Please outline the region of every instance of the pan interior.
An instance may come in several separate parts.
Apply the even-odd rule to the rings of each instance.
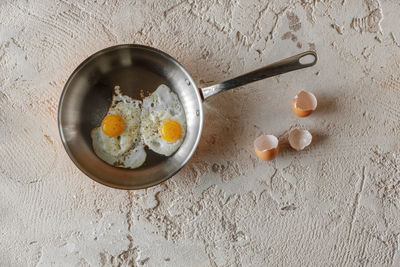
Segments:
[[[65,147],[70,157],[79,168],[90,177],[99,182],[112,187],[128,189],[138,189],[154,185],[167,179],[179,170],[192,155],[200,137],[202,125],[202,114],[201,99],[193,80],[180,64],[167,55],[155,49],[144,46],[134,45],[122,45],[103,50],[90,57],[78,67],[67,82],[60,100],[59,113],[59,121],[60,133]],[[162,156],[146,148],[147,156],[146,162],[139,168],[132,170],[113,167],[105,163],[94,154],[91,142],[90,131],[94,128],[99,126],[111,102],[114,85],[119,85],[124,93],[136,99],[141,99],[140,94],[141,89],[147,95],[155,90],[159,85],[164,83],[169,86],[179,97],[185,111],[187,126],[187,132],[183,143],[176,153],[169,157]]]

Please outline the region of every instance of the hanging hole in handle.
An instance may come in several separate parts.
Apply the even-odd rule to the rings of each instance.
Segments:
[[[299,63],[302,65],[314,65],[316,63],[317,59],[317,58],[316,54],[312,53],[304,55],[303,56],[299,58]]]

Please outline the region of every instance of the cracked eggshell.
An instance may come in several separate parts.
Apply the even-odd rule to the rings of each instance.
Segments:
[[[296,128],[290,131],[288,139],[290,146],[294,149],[298,151],[300,151],[302,150],[311,144],[312,139],[312,135],[311,134],[308,130]]]
[[[261,160],[266,161],[270,161],[274,159],[278,153],[279,149],[278,143],[279,143],[278,139],[276,136],[270,135],[260,135],[254,142],[254,149],[256,154]]]
[[[316,109],[317,105],[317,100],[314,94],[310,92],[302,90],[295,97],[292,102],[292,108],[295,114],[300,117],[305,117],[310,115]]]

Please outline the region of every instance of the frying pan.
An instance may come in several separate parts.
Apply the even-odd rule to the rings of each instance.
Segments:
[[[65,84],[60,99],[58,111],[58,126],[62,142],[67,153],[76,166],[89,177],[98,182],[111,187],[122,189],[140,189],[153,186],[166,180],[175,174],[186,164],[193,154],[199,142],[202,130],[203,120],[202,102],[215,94],[256,81],[287,72],[312,66],[317,62],[317,56],[315,52],[309,51],[296,55],[227,81],[204,88],[199,89],[190,75],[174,58],[159,50],[147,46],[132,44],[125,44],[107,48],[92,55],[80,64],[73,72]],[[184,142],[178,150],[170,157],[165,157],[148,150],[146,162],[141,167],[132,170],[114,167],[104,162],[96,156],[92,148],[90,133],[92,129],[99,126],[110,105],[114,86],[118,84],[126,95],[140,99],[140,90],[151,93],[161,84],[166,84],[177,94],[184,108],[187,122],[187,130]]]

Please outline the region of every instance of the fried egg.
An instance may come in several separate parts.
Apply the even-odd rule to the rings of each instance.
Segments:
[[[144,98],[141,116],[141,126],[140,131],[144,142],[148,147],[150,149],[159,154],[170,156],[180,147],[183,142],[186,132],[186,118],[184,109],[177,95],[166,85],[163,84],[158,87],[156,91],[149,96]]]
[[[146,154],[140,132],[140,125],[141,109],[142,101],[132,99],[128,96],[122,94],[119,86],[115,86],[111,105],[107,113],[102,122],[101,127],[94,128],[91,132],[92,143],[95,154],[110,165],[126,168],[136,168],[142,165],[146,158]]]

